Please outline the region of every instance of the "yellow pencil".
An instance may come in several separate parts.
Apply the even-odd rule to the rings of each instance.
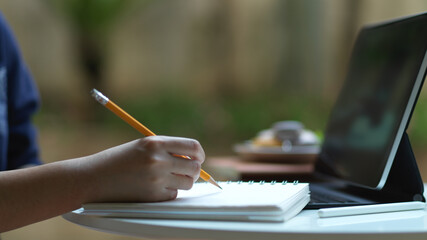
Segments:
[[[150,130],[118,106],[113,102],[110,100],[100,92],[95,89],[94,88],[91,92],[92,96],[101,104],[103,105],[122,119],[141,133],[146,136],[155,136],[155,134]],[[202,169],[200,173],[200,177],[204,180],[218,187],[218,188],[222,189],[214,179],[207,173]],[[187,156],[185,156],[177,155],[184,158],[191,159]]]

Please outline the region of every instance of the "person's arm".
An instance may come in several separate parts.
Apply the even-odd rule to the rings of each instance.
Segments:
[[[0,232],[6,231],[62,214],[80,207],[82,203],[95,202],[135,202],[162,201],[176,198],[178,189],[190,189],[199,176],[201,165],[205,157],[202,147],[196,140],[182,138],[159,136],[154,136],[133,141],[90,156],[74,159],[61,161],[30,168],[0,172]],[[173,156],[172,153],[191,157],[191,160]]]

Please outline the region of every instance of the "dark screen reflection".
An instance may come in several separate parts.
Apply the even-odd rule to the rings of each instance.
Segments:
[[[325,135],[325,140],[320,157],[321,161],[327,164],[337,176],[356,183],[374,187],[378,185],[392,148],[405,111],[411,111],[412,105],[407,109],[407,104],[427,49],[427,15],[414,19],[393,23],[383,26],[367,28],[363,29],[357,39],[353,53],[347,78],[333,111]],[[402,137],[397,135],[398,140]]]

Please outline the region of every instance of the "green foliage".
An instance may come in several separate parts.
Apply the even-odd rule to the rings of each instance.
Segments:
[[[315,131],[318,136],[322,138],[332,103],[313,96],[298,97],[275,93],[261,93],[245,97],[222,99],[216,101],[192,98],[176,92],[166,92],[156,96],[115,97],[114,101],[126,111],[158,135],[170,135],[195,138],[199,140],[210,154],[231,153],[233,144],[244,141],[253,137],[261,130],[268,128],[275,122],[285,120],[295,120],[303,122],[307,128]],[[427,98],[421,97],[413,114],[408,131],[415,152],[422,151],[427,143]],[[97,112],[96,125],[107,137],[119,133],[130,136],[139,137],[139,133],[105,108],[94,102],[94,108]],[[53,124],[65,128],[76,129],[75,124],[93,124],[93,122],[84,123],[77,123],[72,121],[63,113],[59,116],[57,108],[51,109],[45,103],[41,113],[36,116],[36,124],[41,127],[48,127]]]
[[[197,138],[207,149],[213,149],[217,152],[230,152],[233,144],[253,138],[261,130],[268,128],[275,122],[285,120],[297,120],[303,122],[307,128],[314,130],[319,133],[323,131],[330,105],[320,100],[307,97],[303,99],[296,99],[282,94],[261,93],[256,95],[240,98],[221,99],[220,101],[209,101],[201,99],[196,99],[172,92],[164,93],[160,95],[148,97],[141,96],[137,98],[118,99],[114,102],[158,135],[170,135]],[[105,109],[100,117],[105,121],[100,124],[109,129],[122,129],[122,131],[134,131],[131,127]]]
[[[421,96],[418,101],[415,109],[413,113],[411,121],[409,125],[408,132],[412,144],[414,148],[421,149],[425,149],[425,147],[427,143],[427,97],[423,97]]]
[[[85,33],[95,33],[103,32],[110,27],[113,22],[120,14],[127,4],[131,2],[130,0],[63,0],[59,1],[53,0],[49,0],[49,3],[55,7],[61,12],[65,14],[79,30]]]

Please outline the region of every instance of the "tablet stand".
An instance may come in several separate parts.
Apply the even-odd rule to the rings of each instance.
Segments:
[[[423,183],[409,139],[406,132],[403,135],[394,160],[385,184],[383,188],[374,190],[358,186],[347,185],[341,190],[354,194],[354,195],[366,197],[378,203],[386,203],[412,201],[426,201],[423,195],[424,189]]]
[[[379,198],[383,196],[392,201],[425,201],[423,194],[424,190],[423,183],[409,139],[406,132],[403,135],[397,152],[384,187],[379,192]]]
[[[360,185],[354,185],[336,178],[330,178],[330,180],[324,183],[321,182],[316,184],[325,186],[330,189],[332,189],[366,199],[367,201],[363,204],[386,203],[412,201],[426,201],[423,195],[424,189],[423,183],[409,139],[406,133],[404,133],[401,140],[385,184],[382,189],[373,189],[368,187],[364,187]],[[316,169],[315,173],[326,173],[331,177],[334,173],[328,165],[321,161],[316,162]],[[308,208],[333,207],[336,205],[329,204],[324,206],[308,206]],[[358,204],[347,203],[342,204],[339,203],[335,206],[347,205],[360,205]]]

